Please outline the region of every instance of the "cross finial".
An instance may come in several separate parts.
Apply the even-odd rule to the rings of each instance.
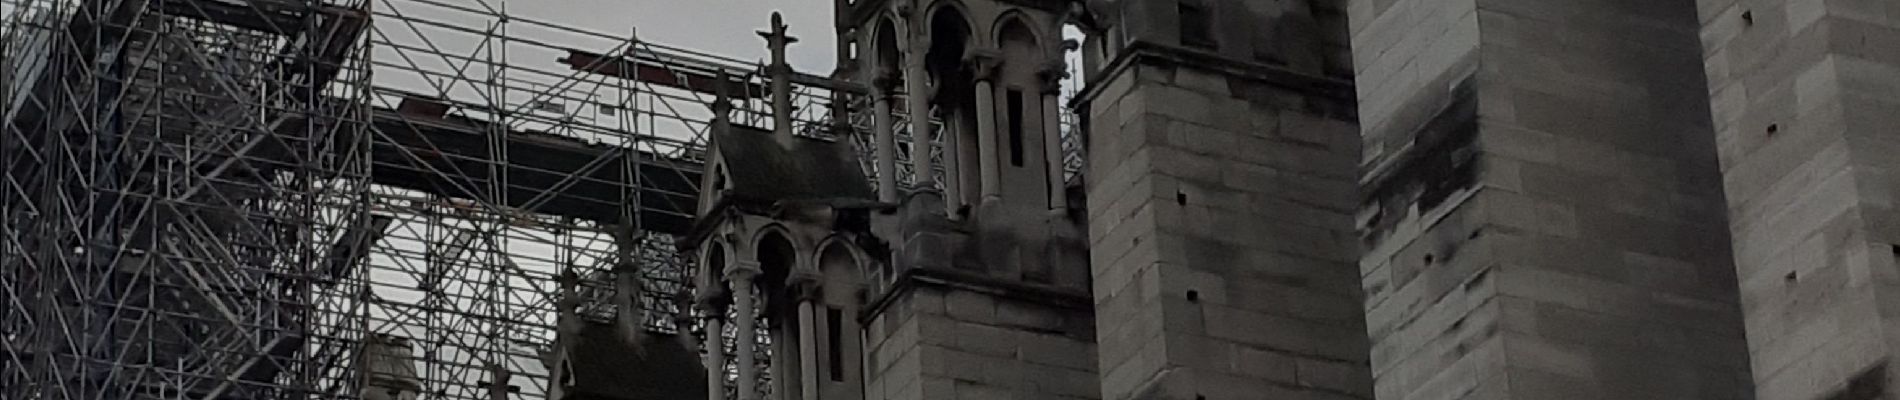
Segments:
[[[797,38],[789,35],[789,26],[784,22],[781,14],[776,12],[771,16],[770,31],[758,31],[759,35],[767,40],[773,63],[775,67],[785,63],[787,49],[791,44],[799,42]]]
[[[775,51],[780,50],[786,45],[796,43],[798,39],[789,35],[788,30],[789,26],[783,20],[782,14],[778,12],[774,12],[771,17],[770,28],[770,32],[764,31],[758,33],[762,36],[766,38],[770,44],[774,47]]]

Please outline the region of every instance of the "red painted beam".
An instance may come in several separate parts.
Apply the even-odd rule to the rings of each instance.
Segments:
[[[674,68],[643,60],[635,60],[620,56],[610,56],[579,50],[569,49],[569,56],[557,60],[575,70],[656,84],[710,94],[716,93],[718,79],[716,75],[702,71]],[[767,87],[761,84],[751,83],[735,77],[729,77],[728,94],[733,99],[754,99],[766,97]]]

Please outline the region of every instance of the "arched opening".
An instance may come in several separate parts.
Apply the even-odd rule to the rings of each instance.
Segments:
[[[758,281],[762,287],[768,282],[779,283],[781,287],[784,280],[795,266],[796,256],[795,248],[790,239],[781,232],[771,231],[761,234],[755,246],[755,255],[762,273]]]
[[[901,70],[901,54],[898,47],[898,42],[901,38],[897,33],[894,22],[887,18],[879,18],[873,31],[871,64],[873,64],[871,75],[873,79],[885,76],[896,76]]]
[[[946,163],[955,162],[956,170],[948,171],[949,164],[945,165],[948,175],[945,179],[956,179],[960,198],[946,199],[959,207],[975,203],[979,196],[978,190],[980,178],[977,139],[977,114],[975,96],[975,71],[964,61],[971,47],[972,34],[968,20],[957,8],[946,6],[935,11],[930,18],[930,46],[925,56],[926,69],[933,80],[936,97],[932,98],[940,117],[947,124],[944,134]]]
[[[1029,161],[1041,158],[1030,156],[1037,147],[1029,136],[1041,126],[1040,97],[1042,83],[1039,77],[1040,70],[1048,60],[1035,35],[1021,18],[1012,17],[1004,20],[998,36],[999,47],[1006,61],[999,72],[998,130],[1001,155],[1008,162],[1000,163],[1012,168],[1026,168],[1036,164]]]
[[[967,76],[969,72],[962,67],[962,60],[969,46],[970,34],[968,19],[964,17],[960,11],[953,7],[943,7],[933,13],[930,20],[930,46],[926,54],[926,64],[932,76],[938,77],[941,82],[946,76],[961,74]]]
[[[856,317],[862,308],[867,283],[861,261],[845,242],[832,242],[824,248],[817,259],[823,277],[821,306],[816,312],[818,354],[822,357],[819,361],[821,399],[862,399],[862,329]]]
[[[1026,15],[1013,10],[996,20],[995,29],[985,33],[993,36],[999,61],[986,85],[991,90],[976,95],[986,97],[993,123],[985,138],[991,145],[982,156],[986,167],[995,167],[986,178],[997,180],[985,186],[1001,201],[986,200],[979,218],[994,221],[1022,221],[1043,218],[1052,199],[1046,157],[1045,125],[1044,72],[1055,60]],[[1023,224],[997,235],[1007,235],[1012,239],[997,239],[996,243],[985,247],[982,264],[985,270],[1013,279],[1020,278],[1025,269],[1036,268],[1040,263],[1036,252],[1046,235]]]
[[[781,231],[771,230],[760,235],[754,247],[761,271],[755,282],[756,289],[764,301],[761,314],[764,330],[758,337],[765,338],[766,343],[761,343],[770,353],[770,357],[766,357],[772,390],[778,393],[799,394],[798,378],[800,373],[797,369],[800,363],[796,346],[799,341],[794,295],[786,285],[787,279],[796,267],[796,248],[788,237]]]

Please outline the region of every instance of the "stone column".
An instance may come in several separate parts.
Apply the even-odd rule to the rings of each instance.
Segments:
[[[896,190],[897,177],[896,173],[894,125],[890,92],[894,84],[891,78],[883,74],[889,73],[880,69],[878,77],[873,80],[871,95],[873,100],[875,148],[879,201],[887,203],[894,203],[898,201]]]
[[[930,188],[935,177],[931,159],[932,150],[930,126],[930,89],[927,84],[928,75],[923,54],[928,45],[928,39],[919,34],[912,45],[906,61],[907,106],[909,115],[909,121],[913,143],[911,160],[915,171],[912,182],[914,190],[925,190]]]
[[[1066,201],[1063,152],[1061,134],[1061,111],[1059,103],[1060,85],[1066,74],[1062,61],[1058,60],[1041,73],[1042,116],[1044,149],[1049,195],[1048,206],[1052,215],[1060,215],[1066,212]]]
[[[995,88],[993,84],[995,68],[999,58],[991,51],[974,51],[966,61],[975,71],[975,94],[978,122],[979,171],[981,202],[987,202],[991,199],[1000,198],[1000,172],[996,126]]]
[[[798,327],[798,352],[800,356],[800,400],[817,400],[819,379],[818,370],[818,351],[815,339],[818,333],[816,326],[814,304],[819,287],[819,275],[809,271],[802,271],[791,278],[790,286],[794,292],[797,310]]]
[[[757,344],[755,302],[753,287],[753,280],[761,271],[757,261],[740,261],[724,271],[730,287],[736,309],[736,348],[738,368],[737,385],[737,400],[752,400],[758,397],[757,385],[759,373],[756,360],[755,348]]]
[[[766,327],[767,334],[772,335],[767,354],[767,374],[773,377],[769,382],[774,386],[766,388],[766,393],[762,396],[766,400],[798,400],[797,386],[800,382],[797,378],[797,356],[795,332],[777,324],[791,325],[774,312],[771,303],[780,299],[765,296],[755,308],[763,309],[767,316],[774,317]],[[795,305],[793,311],[795,316]]]
[[[699,305],[705,314],[706,340],[707,358],[706,363],[708,400],[725,400],[723,367],[725,363],[723,327],[724,329],[725,307],[718,302],[715,296],[702,296],[699,300]]]

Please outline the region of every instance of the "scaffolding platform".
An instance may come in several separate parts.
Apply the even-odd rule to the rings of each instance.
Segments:
[[[692,224],[702,167],[698,161],[658,155],[625,147],[583,142],[574,138],[537,132],[505,129],[486,122],[452,116],[431,116],[381,109],[372,112],[375,136],[371,140],[377,167],[371,175],[376,183],[416,190],[443,197],[506,199],[502,206],[527,212],[573,218],[607,224],[620,224],[624,206],[639,212],[640,230],[683,235]],[[489,193],[498,184],[494,177],[506,177],[506,193]],[[497,133],[506,137],[500,150],[492,149]],[[625,183],[632,183],[639,193],[628,193]],[[637,195],[637,207],[622,199]],[[626,176],[630,165],[637,165],[634,177]],[[496,153],[508,155],[506,161],[494,159]],[[641,159],[634,163],[623,158],[631,155]]]

